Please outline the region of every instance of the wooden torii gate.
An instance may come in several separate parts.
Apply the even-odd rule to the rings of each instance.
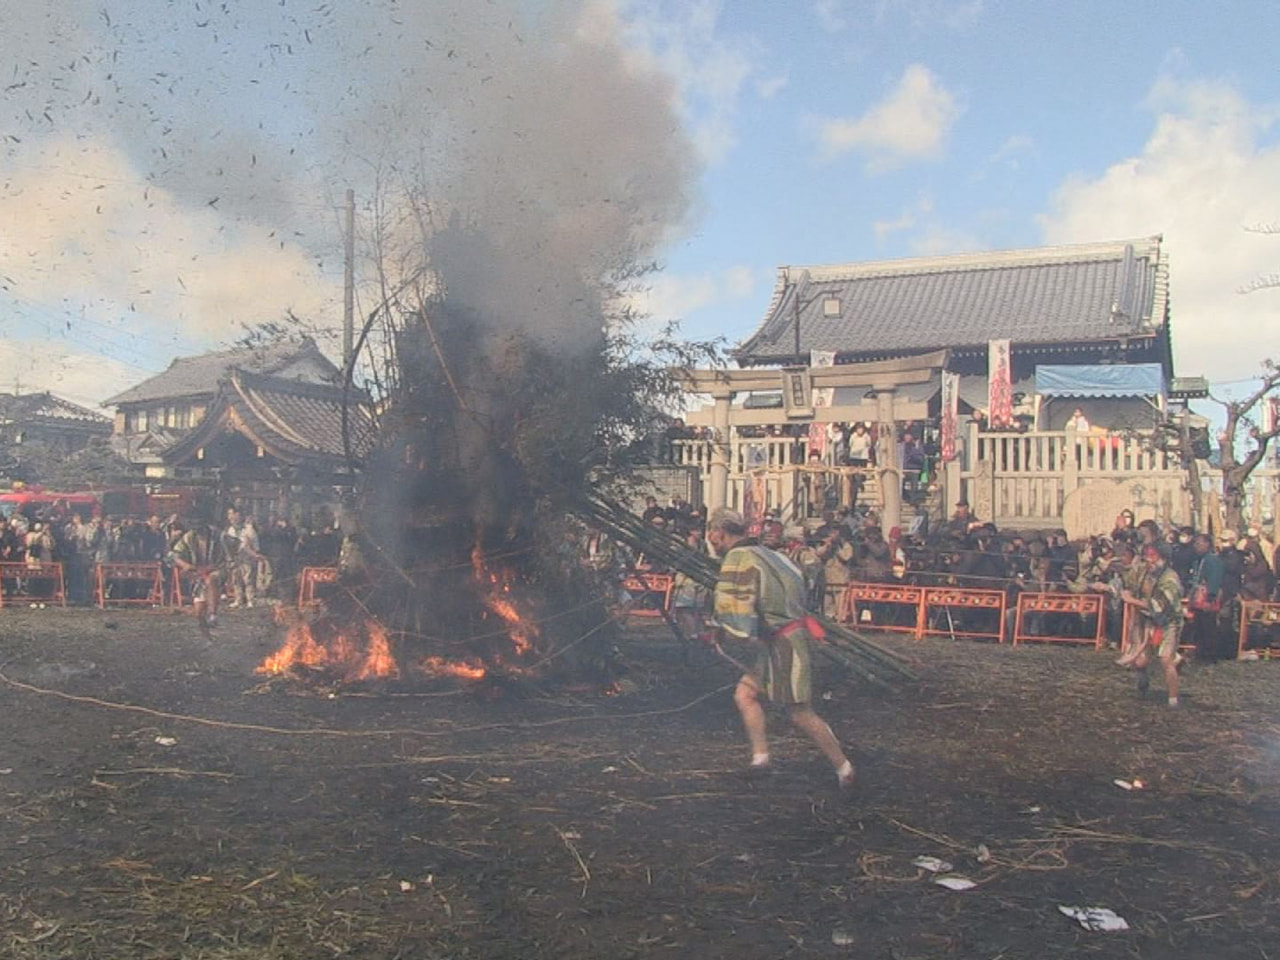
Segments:
[[[946,366],[950,355],[946,349],[925,354],[890,360],[816,367],[683,370],[677,374],[687,394],[709,396],[714,400],[709,423],[713,430],[707,502],[709,510],[724,506],[729,500],[730,427],[865,421],[875,423],[879,456],[877,471],[884,499],[883,525],[886,530],[901,523],[901,477],[895,427],[897,422],[925,420],[928,403],[895,395],[898,386],[931,382]],[[852,387],[866,391],[859,403],[824,406],[813,405],[814,389]],[[748,409],[733,406],[733,398],[739,393],[780,390],[783,396],[782,408]],[[707,423],[705,417],[690,417],[688,421]]]

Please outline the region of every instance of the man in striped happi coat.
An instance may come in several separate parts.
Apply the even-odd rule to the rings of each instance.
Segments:
[[[740,678],[734,695],[752,750],[751,769],[764,770],[770,765],[765,716],[759,700],[761,694],[773,702],[788,707],[793,724],[810,737],[835,768],[841,789],[852,787],[855,772],[828,725],[813,711],[810,649],[811,629],[805,606],[805,583],[800,570],[786,556],[747,540],[744,517],[730,510],[717,510],[708,522],[708,540],[723,558],[715,593],[715,617],[723,634],[756,642],[761,647],[754,666]]]

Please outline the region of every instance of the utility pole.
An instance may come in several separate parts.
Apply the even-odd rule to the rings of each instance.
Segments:
[[[348,188],[346,192],[344,287],[344,307],[342,353],[343,369],[349,367],[353,361],[354,319],[354,264],[355,242],[354,234],[355,208],[354,189]]]

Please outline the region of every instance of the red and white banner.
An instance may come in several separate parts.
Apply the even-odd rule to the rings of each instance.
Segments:
[[[958,454],[958,399],[959,375],[948,371],[943,371],[941,375],[941,456],[944,462],[954,460]]]
[[[990,340],[988,350],[988,429],[1004,429],[1012,426],[1012,397],[1010,340]]]

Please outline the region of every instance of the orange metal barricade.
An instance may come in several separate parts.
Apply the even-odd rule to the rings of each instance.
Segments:
[[[65,583],[62,562],[52,562],[33,564],[22,562],[0,562],[0,591],[7,602],[12,603],[21,599],[25,595],[33,602],[51,601],[66,607]],[[44,583],[51,584],[50,594],[46,596],[32,595],[26,592],[33,583]]]
[[[95,596],[98,607],[103,610],[109,605],[129,605],[160,606],[164,599],[164,582],[161,564],[157,562],[109,562],[95,564]],[[109,583],[137,583],[146,585],[146,596],[137,598],[111,597],[107,596]]]
[[[926,588],[922,599],[923,615],[921,620],[923,636],[940,635],[954,638],[987,639],[1003,643],[1006,605],[1006,593],[1002,590],[957,588]],[[955,611],[978,611],[989,612],[995,615],[994,629],[975,629],[974,624],[962,622],[958,630],[954,622]],[[930,616],[930,611],[942,611],[947,617],[947,627],[934,625]]]
[[[335,567],[303,567],[299,579],[298,608],[302,609],[305,605],[319,602],[315,592],[318,585],[328,585],[337,584],[339,577],[339,569]]]
[[[1105,608],[1104,599],[1100,594],[1034,593],[1024,592],[1018,596],[1012,642],[1015,646],[1021,643],[1035,642],[1048,643],[1092,644],[1098,650],[1105,644]],[[1097,615],[1094,637],[1072,637],[1027,633],[1027,615],[1032,613],[1047,614],[1076,614],[1084,616]]]
[[[674,577],[668,574],[638,572],[627,575],[622,581],[622,586],[636,601],[629,613],[634,616],[655,617],[661,616],[670,609],[671,596],[674,585]],[[658,606],[648,607],[637,605],[649,597],[661,598]]]
[[[876,630],[910,633],[918,639],[924,634],[924,588],[897,584],[883,584],[852,582],[848,586],[846,595],[852,612],[855,625],[867,625]],[[877,622],[872,604],[893,606],[911,611],[909,623]]]
[[[1238,635],[1237,659],[1243,658],[1246,648],[1250,625],[1258,625],[1266,627],[1280,627],[1280,603],[1246,600],[1240,603],[1240,621]],[[1280,643],[1273,644],[1269,642],[1263,649],[1268,660],[1273,657],[1273,650],[1280,651]],[[1280,630],[1276,639],[1280,642]]]

